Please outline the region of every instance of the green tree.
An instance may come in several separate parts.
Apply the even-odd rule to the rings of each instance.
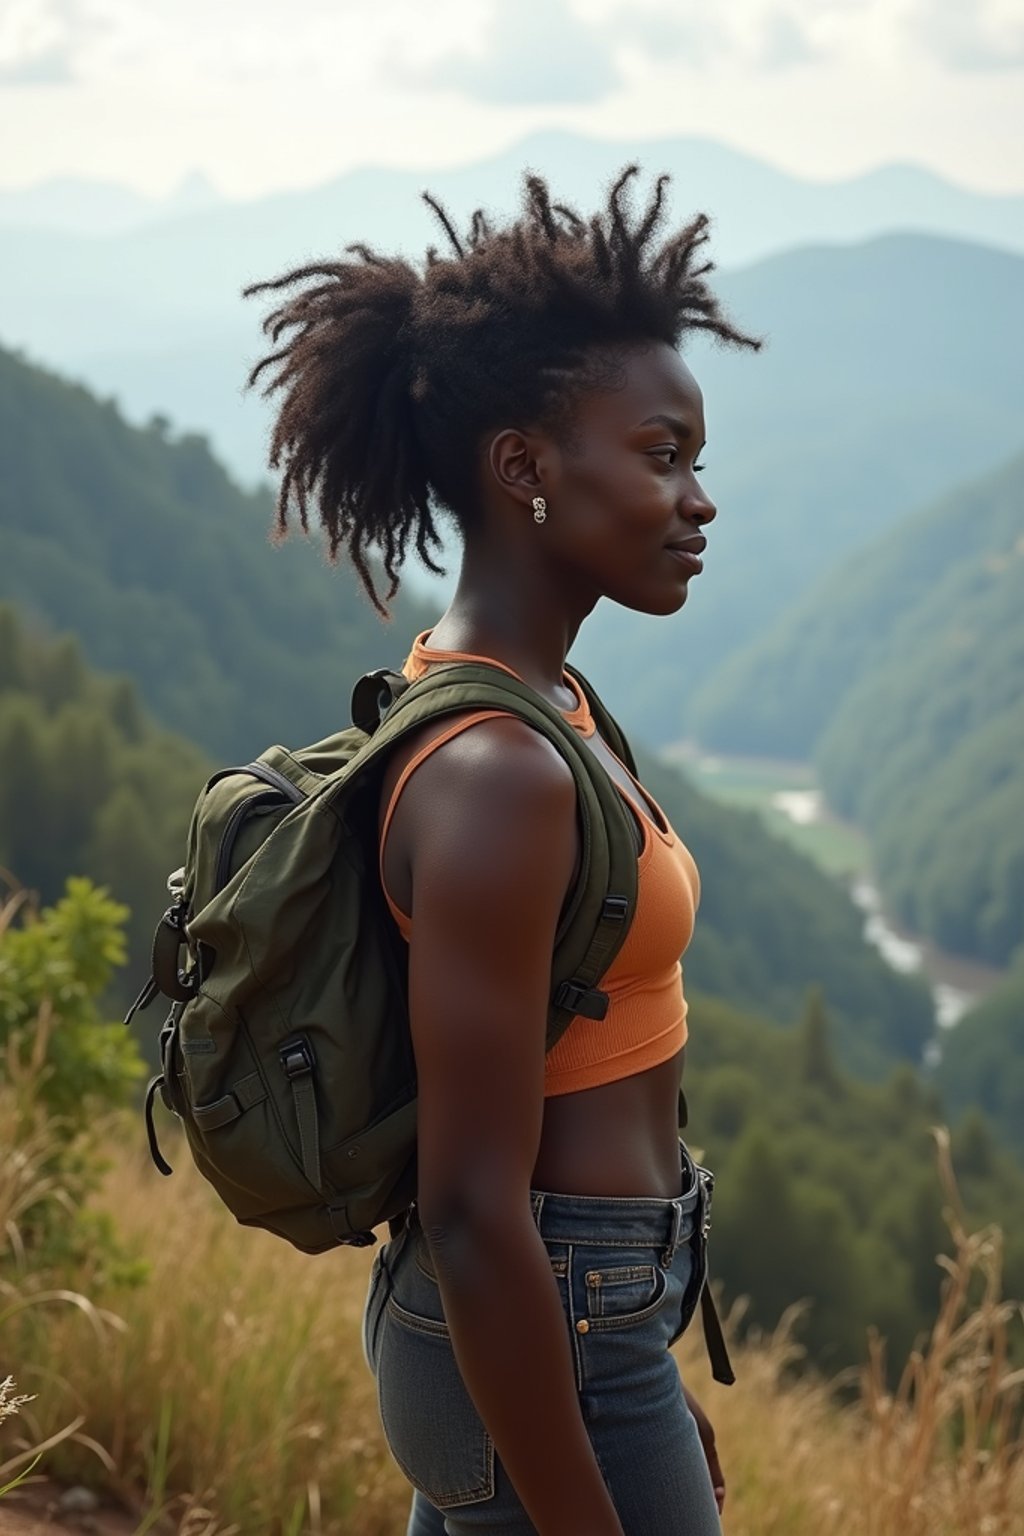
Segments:
[[[98,1107],[127,1103],[143,1068],[134,1040],[120,1024],[108,1022],[98,1004],[116,967],[124,961],[123,927],[127,910],[85,879],[69,879],[65,894],[52,906],[37,912],[29,901],[21,901],[15,913],[11,902],[0,930],[0,1046],[14,1050],[16,1058],[27,1065],[43,1037],[49,1070],[40,1083],[39,1096],[63,1139],[70,1140],[84,1128]]]
[[[839,1090],[839,1079],[830,1041],[830,1027],[821,986],[814,986],[809,989],[798,1029],[798,1044],[801,1078],[805,1083],[812,1084],[832,1096]]]

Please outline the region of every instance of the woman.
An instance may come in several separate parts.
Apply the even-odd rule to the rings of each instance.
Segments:
[[[756,347],[727,322],[704,281],[705,216],[659,243],[666,177],[639,218],[628,205],[633,165],[616,182],[603,213],[588,220],[552,200],[543,180],[528,175],[521,218],[498,229],[479,211],[465,240],[430,196],[452,251],[429,250],[424,271],[357,245],[351,259],[304,268],[249,292],[301,285],[266,322],[275,343],[290,328],[292,339],[252,372],[279,365],[268,391],[284,388],[270,462],[284,468],[278,512],[283,530],[293,496],[304,528],[313,497],[333,555],[346,548],[375,606],[386,615],[364,556],[369,544],[381,549],[392,598],[409,539],[432,570],[433,503],[452,514],[464,546],[458,590],[438,624],[417,638],[404,670],[411,679],[453,656],[482,658],[526,681],[577,729],[631,807],[640,841],[638,905],[625,943],[601,983],[610,1003],[602,1021],[579,1015],[549,1054],[544,1049],[553,937],[580,858],[573,775],[554,745],[513,715],[479,709],[422,726],[389,759],[380,794],[380,876],[408,950],[410,1016],[418,1079],[418,1197],[405,1228],[377,1253],[362,1331],[391,1451],[414,1487],[409,1534],[499,1532],[504,1536],[703,1536],[718,1531],[724,1486],[710,1425],[667,1352],[693,1310],[698,1179],[678,1132],[677,1102],[687,1028],[679,958],[691,935],[700,881],[688,849],[602,737],[563,663],[582,622],[602,596],[640,613],[673,614],[684,604],[716,509],[698,479],[705,434],[702,394],[676,348],[691,329]]]

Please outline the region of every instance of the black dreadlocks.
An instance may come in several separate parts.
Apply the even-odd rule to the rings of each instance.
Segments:
[[[314,263],[244,289],[244,295],[296,288],[262,323],[275,348],[250,372],[246,387],[274,368],[262,393],[284,392],[270,443],[270,467],[284,469],[277,505],[277,531],[284,535],[293,492],[301,526],[308,532],[308,502],[314,498],[333,560],[344,545],[374,607],[385,618],[391,616],[376,592],[364,553],[371,544],[380,549],[393,598],[410,536],[425,566],[442,575],[426,546],[441,547],[429,500],[449,509],[464,534],[476,518],[476,451],[485,432],[516,422],[568,433],[573,401],[607,374],[611,349],[655,340],[677,347],[687,331],[704,330],[725,342],[757,348],[761,343],[732,328],[704,280],[714,263],[695,261],[709,234],[704,213],[655,247],[669,177],[661,175],[646,211],[635,219],[629,204],[629,184],[640,168],[630,164],[612,186],[605,211],[588,219],[552,198],[543,178],[526,173],[521,216],[499,229],[478,209],[462,238],[439,201],[424,193],[452,248],[449,255],[429,246],[423,271],[357,242],[344,248],[354,259]]]

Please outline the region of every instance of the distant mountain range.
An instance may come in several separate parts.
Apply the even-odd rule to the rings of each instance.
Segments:
[[[150,197],[115,182],[71,177],[51,178],[23,188],[0,191],[0,228],[35,229],[104,237],[192,213],[222,201],[221,195],[203,173],[192,171],[165,198]]]
[[[953,183],[918,165],[890,164],[860,175],[829,182],[797,177],[753,156],[712,140],[695,137],[602,140],[563,130],[545,130],[527,136],[497,154],[464,166],[427,171],[380,167],[351,170],[317,187],[240,202],[224,199],[201,173],[193,172],[163,200],[109,182],[61,177],[18,190],[0,191],[0,227],[59,230],[71,234],[118,235],[158,223],[172,226],[216,205],[255,235],[282,225],[293,237],[292,250],[364,237],[388,243],[412,240],[411,250],[419,250],[428,225],[415,206],[422,186],[438,192],[462,216],[478,204],[508,210],[514,205],[523,168],[529,166],[552,178],[562,198],[591,205],[601,198],[604,185],[626,163],[635,159],[652,176],[664,170],[674,175],[676,212],[704,206],[716,217],[718,259],[732,265],[747,263],[776,251],[811,242],[853,242],[894,230],[917,230],[1024,251],[1024,196],[979,193]]]
[[[926,234],[889,234],[858,244],[817,244],[775,254],[718,276],[718,287],[740,324],[766,335],[768,346],[757,358],[693,344],[687,352],[706,391],[709,436],[707,485],[720,506],[704,571],[676,619],[652,620],[600,605],[574,646],[574,660],[605,679],[628,727],[656,745],[694,735],[691,701],[719,664],[775,622],[824,572],[949,485],[987,469],[1017,447],[1024,385],[1024,255]],[[600,184],[636,149],[650,171],[663,164],[678,172],[677,209],[706,204],[718,214],[722,249],[747,257],[756,244],[743,230],[796,238],[812,228],[834,240],[864,231],[868,203],[879,217],[911,223],[957,199],[972,232],[997,234],[976,212],[982,204],[998,210],[1007,230],[1024,227],[1024,199],[974,197],[914,171],[880,172],[836,189],[801,183],[715,144],[601,144],[566,134],[540,135],[487,162],[434,176],[377,170],[355,171],[326,187],[239,205],[223,204],[105,240],[12,228],[0,244],[0,272],[7,301],[7,337],[118,400],[130,421],[146,422],[155,412],[205,432],[242,483],[254,486],[264,474],[268,411],[258,396],[240,394],[248,366],[263,351],[259,306],[242,303],[241,285],[361,236],[418,253],[435,234],[417,192],[427,181],[462,215],[477,201],[510,207],[524,162],[547,171],[558,190],[592,205]],[[434,585],[413,560],[408,585],[440,607],[452,583]],[[899,195],[887,200],[878,190],[898,184]],[[927,184],[932,202],[910,195]]]
[[[1024,252],[1024,198],[973,193],[912,166],[891,166],[842,182],[802,181],[738,151],[701,139],[599,141],[562,131],[531,135],[502,153],[474,164],[431,172],[375,168],[356,169],[321,186],[237,203],[220,200],[206,183],[186,185],[162,208],[122,189],[71,182],[0,195],[0,276],[6,300],[0,340],[80,377],[92,387],[116,395],[131,419],[142,424],[154,411],[212,435],[217,451],[247,485],[262,473],[266,415],[258,400],[239,398],[247,364],[259,353],[258,308],[240,299],[242,286],[359,239],[419,257],[438,230],[419,193],[430,186],[462,221],[477,204],[507,214],[516,208],[525,166],[546,173],[559,195],[588,207],[599,205],[615,172],[634,157],[645,168],[645,191],[662,168],[673,173],[672,214],[678,221],[700,207],[714,216],[713,256],[734,269],[801,246],[857,243],[894,230],[926,233]]]

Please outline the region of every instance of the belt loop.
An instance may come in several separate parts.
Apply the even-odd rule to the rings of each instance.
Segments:
[[[692,1194],[700,1183],[697,1164],[681,1136],[679,1139],[681,1171],[686,1177],[688,1181],[688,1187],[683,1190],[684,1195]]]
[[[531,1212],[532,1218],[539,1230],[541,1222],[541,1215],[544,1203],[544,1192],[535,1192],[531,1194]]]
[[[668,1243],[661,1257],[660,1264],[665,1269],[670,1268],[679,1243],[679,1236],[682,1224],[682,1217],[681,1198],[677,1198],[672,1201],[672,1225]]]

